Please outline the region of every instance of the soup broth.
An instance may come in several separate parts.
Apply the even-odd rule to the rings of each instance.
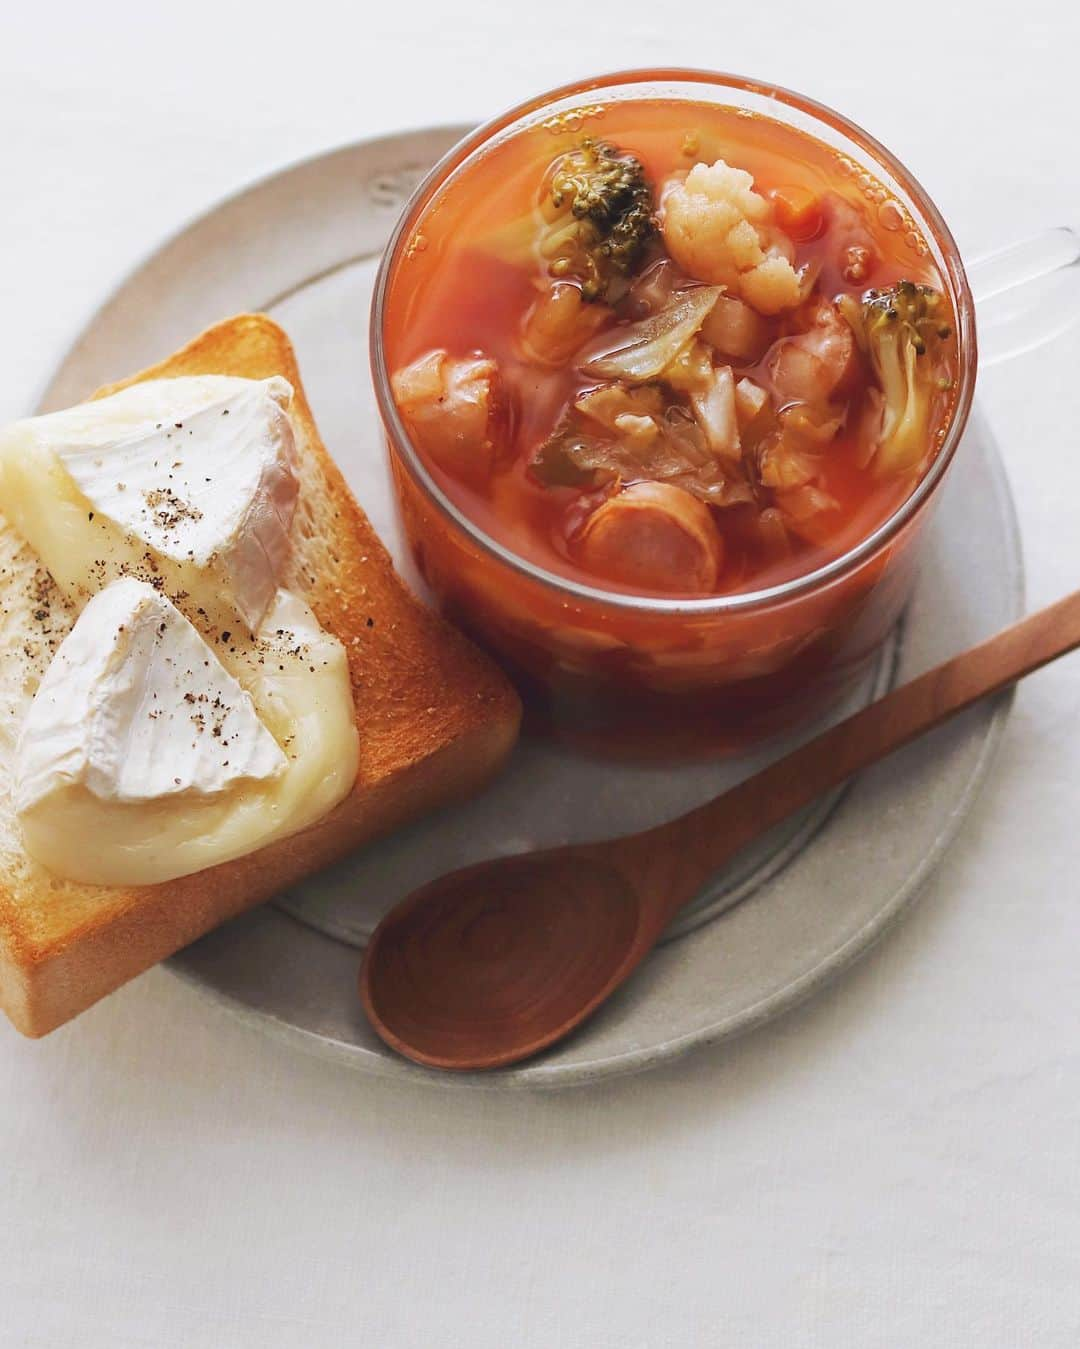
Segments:
[[[695,597],[761,590],[811,571],[850,549],[896,511],[933,460],[950,419],[956,362],[953,315],[929,248],[903,206],[861,166],[799,130],[737,108],[637,98],[518,130],[466,161],[431,201],[399,257],[388,291],[384,338],[398,408],[431,474],[448,497],[489,536],[546,571],[610,592]]]

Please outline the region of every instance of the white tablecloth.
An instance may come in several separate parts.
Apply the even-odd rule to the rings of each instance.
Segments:
[[[725,1050],[701,1053],[666,1071],[550,1098],[399,1089],[297,1055],[239,1024],[158,969],[40,1044],[0,1025],[0,1344],[88,1349],[466,1346],[470,1349],[651,1349],[732,1344],[756,1349],[1065,1346],[1080,1344],[1080,833],[1080,657],[1034,677],[1020,692],[1001,755],[973,815],[915,912],[885,944],[814,1004]],[[776,0],[766,6],[614,0],[551,7],[497,1],[250,5],[198,0],[179,5],[39,3],[6,6],[0,32],[0,418],[28,410],[66,343],[117,278],[178,224],[238,185],[304,154],[390,128],[474,117],[591,69],[649,63],[705,64],[772,77],[844,109],[890,144],[930,188],[969,255],[1063,220],[1080,223],[1076,7],[1067,0],[1004,5]],[[1033,606],[1080,583],[1080,330],[1047,351],[986,372],[981,394],[1001,437],[1020,510]]]

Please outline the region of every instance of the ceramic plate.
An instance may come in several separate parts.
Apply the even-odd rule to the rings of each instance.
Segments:
[[[404,830],[196,943],[168,963],[172,970],[250,1021],[360,1071],[454,1086],[557,1086],[645,1068],[700,1044],[723,1039],[784,1011],[835,975],[870,945],[917,891],[955,833],[989,764],[1009,705],[1007,697],[974,709],[778,829],[713,880],[630,984],[572,1039],[524,1067],[481,1076],[452,1076],[414,1067],[389,1052],[367,1027],[355,991],[361,950],[375,922],[389,905],[430,877],[483,857],[644,827],[689,809],[793,746],[789,739],[751,756],[677,770],[610,765],[541,743],[522,743],[505,774],[485,794]],[[186,228],[137,269],[88,325],[46,390],[42,411],[76,402],[99,385],[161,357],[209,324],[236,311],[266,309],[290,332],[322,435],[409,581],[418,584],[401,546],[368,371],[367,311],[381,247],[414,183],[467,128],[453,126],[356,144],[297,165],[241,193]],[[990,432],[976,411],[947,482],[929,542],[922,580],[892,643],[842,711],[849,711],[1018,617],[1022,600],[1022,570],[1011,499]]]

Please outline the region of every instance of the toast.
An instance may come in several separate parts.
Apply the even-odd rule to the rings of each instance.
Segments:
[[[282,374],[296,391],[291,409],[300,461],[300,492],[293,528],[293,553],[281,584],[308,602],[322,626],[341,640],[348,656],[360,743],[359,771],[351,793],[317,824],[241,858],[164,884],[135,888],[87,886],[59,879],[31,860],[22,848],[11,799],[12,756],[20,713],[73,617],[29,551],[0,518],[0,662],[8,662],[0,729],[0,1006],[23,1034],[40,1037],[179,948],[382,833],[482,785],[501,765],[516,741],[521,706],[510,684],[494,664],[409,592],[318,436],[289,339],[270,318],[255,314],[223,320],[164,361],[93,395],[100,398],[138,381],[183,375],[220,374],[260,379]],[[30,609],[46,605],[51,615],[48,650],[24,640]]]

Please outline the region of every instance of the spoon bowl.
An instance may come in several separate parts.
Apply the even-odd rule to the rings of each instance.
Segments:
[[[392,911],[377,928],[365,954],[360,990],[367,1014],[384,1040],[417,1062],[449,1069],[498,1067],[540,1050],[563,1036],[590,1013],[622,979],[628,962],[633,960],[643,917],[636,892],[619,871],[599,858],[586,858],[572,850],[493,860],[449,874],[420,889]]]

